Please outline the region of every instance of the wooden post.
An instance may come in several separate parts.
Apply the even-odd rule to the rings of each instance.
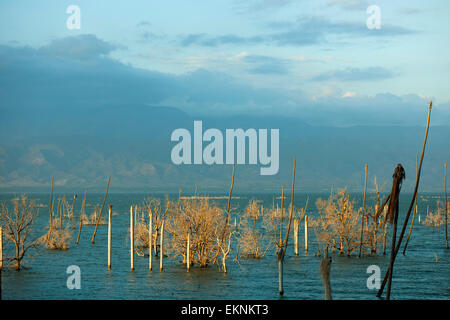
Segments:
[[[85,191],[83,199],[82,206],[80,212],[80,218],[78,234],[76,242],[77,246],[78,245],[81,233],[82,223],[83,211],[85,214],[86,208],[85,210],[86,196],[87,191]]]
[[[108,270],[112,269],[111,268],[111,244],[112,226],[112,219],[111,221],[112,215],[111,213],[112,209],[112,205],[109,205],[108,220]]]
[[[0,301],[2,298],[2,277],[3,259],[3,243],[2,226],[0,226]]]
[[[297,219],[295,220],[294,221],[294,235],[295,251],[295,255],[298,256],[298,236],[299,224],[299,220]]]
[[[448,219],[448,213],[447,198],[446,185],[447,167],[447,162],[446,160],[444,167],[444,188],[445,214],[445,236],[446,246],[447,250],[449,246],[448,243],[448,235],[447,231]]]
[[[2,231],[3,233],[2,226],[0,226],[0,227],[0,271],[3,267],[3,236]]]
[[[49,207],[50,219],[50,226],[49,231],[47,235],[47,242],[49,241],[51,233],[52,233],[53,223],[53,191],[54,177],[52,176],[51,190],[51,194]]]
[[[187,247],[186,252],[187,250],[186,257],[187,271],[191,270],[190,269],[190,232],[189,230],[187,237]]]
[[[130,255],[131,271],[135,270],[134,269],[134,223],[133,210],[133,206],[130,206]]]
[[[150,210],[149,217],[149,271],[152,271],[152,239],[153,235],[152,228],[153,230],[152,223],[152,213]]]
[[[165,220],[163,220],[162,223],[160,239],[160,271],[164,270],[163,269],[163,244],[164,226]]]
[[[367,175],[368,167],[366,163],[365,166],[365,183],[364,190],[362,214],[361,227],[360,240],[359,257],[361,257],[363,241],[363,233],[365,221],[365,204],[366,198],[367,180]]]
[[[111,174],[108,179],[108,181],[104,198],[102,205],[97,218],[95,227],[91,242],[92,242],[93,245],[95,242],[95,238],[99,222],[100,222],[101,216],[105,202],[106,202],[109,186],[111,178]]]
[[[404,256],[410,239],[414,223],[415,218],[415,214],[417,213],[418,206],[417,208],[417,202],[418,196],[416,196],[415,200],[415,204],[414,206],[412,220],[410,226],[410,228],[406,241],[403,251],[403,254]],[[417,179],[418,167],[418,154],[416,157],[416,177]]]
[[[308,217],[309,216],[305,215],[305,223],[304,221],[305,225],[305,252],[308,252]]]
[[[278,268],[279,286],[279,294],[282,295],[284,294],[283,283],[283,262],[284,256],[283,247],[281,247],[278,254],[277,258],[278,264]]]

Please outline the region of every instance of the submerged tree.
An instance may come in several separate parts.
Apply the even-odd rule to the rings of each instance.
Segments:
[[[16,270],[20,270],[23,266],[24,259],[28,256],[32,249],[36,249],[39,245],[39,240],[30,240],[30,235],[32,231],[34,221],[38,214],[38,209],[35,202],[30,200],[24,195],[19,198],[12,199],[13,205],[12,211],[5,202],[2,203],[1,208],[0,220],[3,227],[3,232],[7,241],[14,249],[14,256],[5,260],[12,263]]]
[[[317,199],[316,203],[319,213],[319,217],[315,219],[313,225],[316,232],[317,238],[323,247],[328,247],[333,250],[337,250],[341,256],[345,252],[349,257],[359,246],[359,225],[360,215],[358,211],[354,209],[354,202],[350,201],[347,191],[345,190],[339,190],[336,196],[331,193],[328,200]]]
[[[242,217],[239,229],[239,248],[241,249],[240,254],[245,257],[257,259],[262,258],[265,254],[268,248],[264,248],[263,236],[264,214],[261,206],[254,200],[248,204]]]

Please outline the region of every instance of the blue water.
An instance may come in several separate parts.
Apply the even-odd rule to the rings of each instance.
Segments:
[[[189,273],[179,259],[164,258],[164,272],[159,272],[159,258],[154,259],[153,271],[148,271],[148,258],[135,256],[135,270],[131,273],[130,265],[128,231],[129,223],[129,208],[131,204],[139,204],[147,196],[166,198],[164,194],[134,194],[114,193],[108,195],[107,204],[113,204],[118,216],[113,216],[112,257],[112,270],[107,271],[107,226],[99,226],[94,246],[91,242],[94,226],[83,226],[79,245],[75,245],[78,229],[74,227],[69,249],[65,251],[41,249],[35,252],[34,258],[26,260],[27,269],[19,272],[6,268],[2,271],[2,289],[3,299],[279,299],[277,265],[273,247],[259,260],[239,258],[239,263],[234,262],[236,251],[232,250],[227,261],[228,274],[222,273],[215,264],[206,268],[193,267]],[[395,264],[391,299],[450,299],[450,250],[445,249],[443,227],[431,228],[417,224],[417,215],[413,233],[405,257],[400,251]],[[318,248],[313,230],[309,232],[309,252],[305,253],[303,243],[303,224],[299,232],[300,254],[295,257],[291,239],[284,266],[284,296],[280,299],[323,299],[323,288],[319,273],[320,258],[315,254]],[[331,274],[332,295],[334,299],[376,299],[376,290],[368,290],[366,283],[369,274],[365,272],[369,265],[379,265],[383,278],[389,259],[389,249],[387,255],[369,256],[361,258],[333,255]],[[232,220],[241,214],[250,199],[262,200],[265,208],[271,208],[273,194],[234,194],[241,198],[232,200]],[[68,276],[66,270],[69,265],[78,265],[81,270],[81,290],[68,290],[66,283]],[[326,198],[329,194],[295,194],[295,207],[304,207],[306,196],[310,197],[308,215],[316,216],[315,200],[319,197]],[[419,212],[423,221],[426,214],[426,206],[435,211],[437,195],[427,194],[419,198]],[[43,207],[34,226],[34,237],[43,234],[48,221],[48,207]],[[401,194],[399,233],[412,195]],[[27,195],[45,206],[49,204],[49,194],[35,194]],[[101,205],[104,194],[87,194],[87,203]],[[74,213],[79,214],[82,195],[78,194]],[[1,194],[0,200],[9,202],[13,194]],[[361,202],[361,194],[352,195],[357,207]],[[218,205],[225,207],[227,199],[214,199]],[[67,199],[71,199],[73,194],[66,194]],[[103,216],[107,218],[106,204]],[[88,206],[88,215],[94,207]],[[8,256],[12,252],[3,252]],[[56,198],[63,196],[57,193]],[[178,195],[168,195],[173,198]],[[372,202],[370,197],[368,205]]]

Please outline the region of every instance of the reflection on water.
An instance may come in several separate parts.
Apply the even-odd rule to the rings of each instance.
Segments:
[[[260,260],[240,259],[238,263],[234,262],[235,250],[231,252],[227,263],[228,273],[224,275],[215,265],[204,268],[193,267],[189,273],[179,260],[164,258],[164,272],[159,272],[159,258],[153,260],[153,271],[148,271],[148,257],[135,257],[135,270],[131,273],[130,268],[128,229],[130,204],[140,203],[147,195],[139,194],[109,194],[108,199],[118,214],[113,221],[112,254],[112,271],[107,271],[107,226],[100,226],[97,233],[95,244],[90,244],[94,226],[83,226],[79,246],[75,244],[77,229],[73,229],[73,239],[68,251],[43,250],[27,263],[30,269],[21,271],[4,270],[2,279],[3,299],[279,299],[277,265],[273,250],[269,250],[266,256]],[[443,227],[435,229],[418,225],[416,221],[406,257],[399,252],[395,267],[392,294],[392,299],[450,299],[450,276],[449,251],[445,247]],[[284,267],[284,299],[323,299],[322,281],[318,272],[320,260],[315,254],[317,247],[312,229],[310,233],[309,253],[304,254],[303,234],[300,230],[300,253],[297,257],[293,255],[293,248],[289,248]],[[389,250],[387,255],[361,258],[333,256],[331,275],[333,299],[375,299],[376,292],[367,289],[366,282],[369,275],[365,272],[369,265],[379,265],[384,276],[389,257]],[[262,200],[265,208],[272,207],[272,195],[242,195],[232,201],[235,216],[242,211],[250,199]],[[69,290],[66,286],[67,277],[66,270],[69,265],[78,265],[81,269],[81,290]],[[437,195],[422,195],[419,199],[419,211],[424,219],[427,205],[435,211]],[[35,235],[43,231],[48,219],[48,208],[40,208],[40,215],[34,227]],[[402,221],[412,196],[406,194],[401,196],[400,221]],[[88,194],[87,202],[91,204],[102,203],[103,194]],[[39,203],[48,204],[49,194],[30,194],[31,198],[39,199]],[[303,207],[307,196],[299,193],[296,197],[296,207]],[[310,204],[314,204],[317,197],[328,197],[327,193],[310,195]],[[213,201],[225,207],[227,199],[214,199]],[[315,206],[309,205],[308,215],[315,215]],[[363,197],[356,195],[354,199],[358,207]],[[12,195],[0,195],[0,199],[9,201]],[[81,201],[75,204],[75,214],[79,213]]]

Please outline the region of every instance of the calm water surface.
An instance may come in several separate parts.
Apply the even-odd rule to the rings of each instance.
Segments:
[[[164,199],[164,195],[129,194],[115,193],[109,194],[103,215],[107,219],[107,204],[112,203],[114,207],[112,249],[112,271],[107,271],[107,226],[99,226],[94,246],[90,243],[95,226],[83,226],[79,245],[75,244],[78,229],[73,228],[70,248],[65,251],[40,249],[34,257],[25,264],[30,268],[19,272],[7,269],[2,272],[2,290],[4,299],[279,299],[276,260],[272,249],[260,260],[239,258],[239,264],[234,261],[236,250],[232,251],[227,263],[228,274],[221,273],[215,265],[202,269],[194,267],[188,273],[179,259],[165,258],[163,272],[159,272],[159,258],[154,260],[153,272],[148,272],[148,258],[135,256],[135,272],[130,272],[128,229],[129,225],[129,205],[141,203],[144,198],[151,196]],[[431,228],[417,224],[417,216],[406,257],[400,251],[395,264],[392,293],[392,299],[450,299],[450,250],[445,249],[443,227]],[[304,230],[301,224],[300,235],[300,256],[294,256],[291,245],[284,266],[284,299],[323,299],[322,283],[318,271],[320,260],[315,254],[318,248],[313,230],[309,232],[310,238],[309,253],[304,253],[303,238]],[[362,258],[333,256],[331,275],[333,299],[376,299],[376,292],[367,288],[366,283],[368,276],[366,270],[369,265],[379,265],[383,278],[389,259],[389,254]],[[272,207],[273,194],[235,194],[241,198],[232,200],[232,218],[241,214],[250,199],[262,200],[265,208]],[[29,197],[44,205],[34,226],[35,236],[43,233],[48,222],[48,212],[49,194],[30,194]],[[65,270],[71,265],[78,265],[81,270],[81,290],[69,290],[66,285],[68,275]],[[427,206],[435,211],[437,195],[427,194],[419,199],[419,212],[423,221]],[[104,194],[87,194],[88,214],[92,213],[94,204],[101,206]],[[405,193],[401,198],[400,230],[411,196]],[[310,194],[309,216],[317,214],[314,202],[319,197],[326,198],[328,194]],[[307,194],[295,194],[296,207],[304,207]],[[79,214],[82,195],[78,195],[74,213]],[[10,202],[14,195],[2,193],[0,200]],[[357,207],[361,203],[362,195],[353,195]],[[212,200],[225,208],[227,199]],[[72,194],[66,194],[67,199],[72,199]],[[56,198],[63,196],[57,193]],[[173,198],[178,195],[168,195]]]

